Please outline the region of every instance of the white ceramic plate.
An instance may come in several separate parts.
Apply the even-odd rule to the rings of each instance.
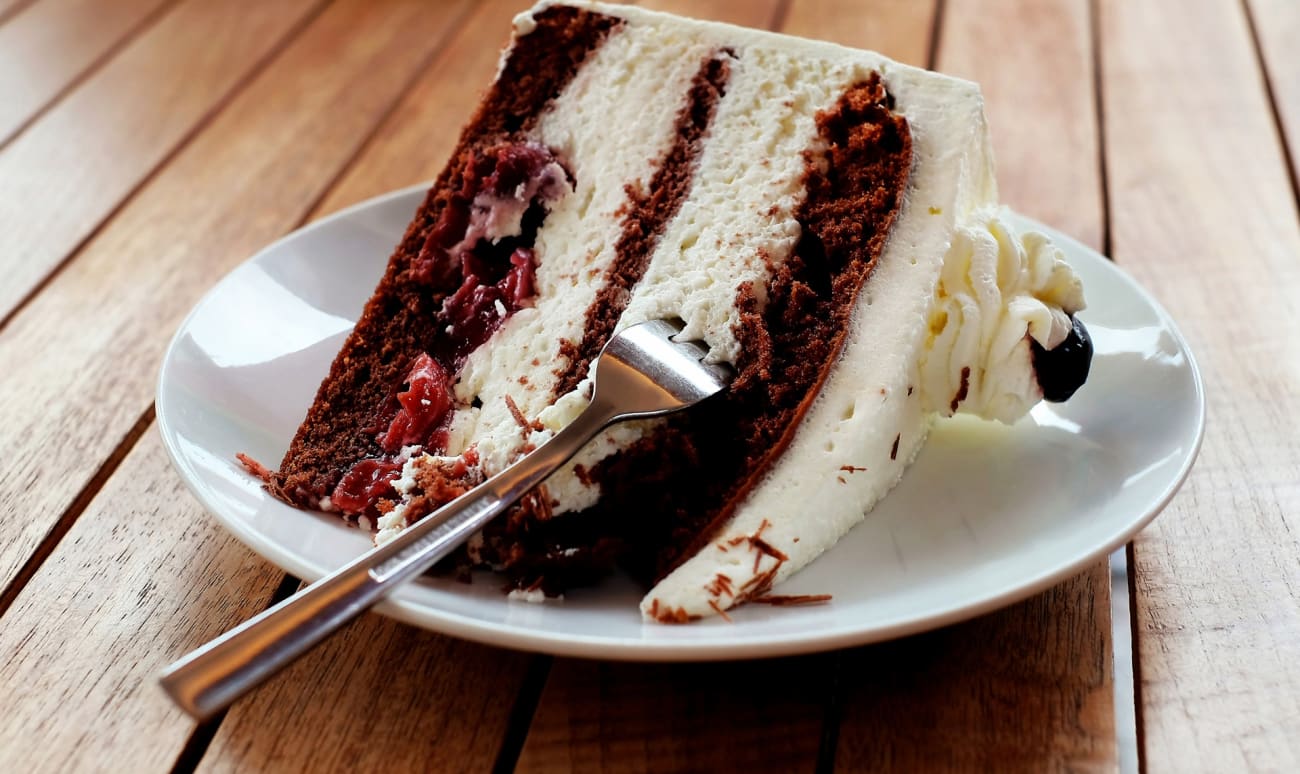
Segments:
[[[540,605],[508,600],[490,575],[471,585],[427,578],[402,590],[380,608],[383,613],[436,631],[502,646],[570,655],[637,660],[733,659],[799,653],[887,639],[973,617],[1043,590],[1107,555],[1153,519],[1185,477],[1200,444],[1204,415],[1202,384],[1190,352],[1171,320],[1142,288],[1095,251],[1027,220],[1022,224],[1051,232],[1085,282],[1089,307],[1082,315],[1097,347],[1090,380],[1064,405],[1041,405],[1014,427],[961,419],[940,423],[900,485],[836,547],[781,587],[782,594],[831,593],[834,601],[822,606],[780,608],[752,605],[733,611],[731,623],[716,618],[684,626],[646,624],[638,613],[639,590],[621,577]],[[268,496],[235,461],[237,451],[276,465],[423,194],[417,187],[371,200],[295,232],[238,267],[205,297],[180,327],[163,361],[156,400],[160,431],[174,464],[197,498],[248,546],[289,572],[312,581],[370,547],[369,536],[329,515],[294,510]]]

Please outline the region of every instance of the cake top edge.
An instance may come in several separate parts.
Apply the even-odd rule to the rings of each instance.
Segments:
[[[686,26],[731,45],[753,44],[784,49],[805,55],[823,57],[843,56],[869,60],[865,63],[885,76],[907,76],[945,80],[953,90],[979,94],[979,85],[966,79],[900,62],[870,49],[851,47],[829,41],[737,25],[725,22],[700,19],[628,5],[603,3],[596,0],[541,0],[514,18],[514,35],[518,37],[531,33],[535,26],[534,16],[549,7],[564,6],[582,9],[636,23],[660,25],[666,22]]]

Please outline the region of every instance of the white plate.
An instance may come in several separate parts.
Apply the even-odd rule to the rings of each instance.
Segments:
[[[1041,405],[1014,427],[961,419],[940,423],[900,485],[836,547],[780,588],[782,594],[832,593],[830,604],[797,608],[747,606],[732,612],[733,623],[714,618],[682,627],[643,623],[638,611],[639,590],[620,576],[543,605],[507,600],[489,575],[471,585],[429,578],[402,590],[379,609],[387,615],[441,632],[497,645],[569,655],[638,660],[734,659],[806,652],[886,639],[966,619],[1044,590],[1122,545],[1164,506],[1187,473],[1200,443],[1204,416],[1202,384],[1190,352],[1171,320],[1148,294],[1106,259],[1069,238],[1043,228],[1057,240],[1084,281],[1090,307],[1082,314],[1097,347],[1090,380],[1068,404]],[[158,387],[157,414],[162,437],[176,467],[197,498],[248,546],[289,572],[312,581],[368,548],[369,536],[328,515],[299,511],[270,498],[235,461],[237,451],[276,465],[422,195],[421,187],[373,199],[295,232],[238,267],[209,293],[182,324],[164,359]]]

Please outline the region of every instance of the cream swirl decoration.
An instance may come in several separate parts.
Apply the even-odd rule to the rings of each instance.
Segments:
[[[1043,396],[1034,371],[1029,338],[1050,351],[1065,340],[1071,331],[1071,315],[1085,307],[1081,282],[1064,260],[1063,253],[1039,232],[1017,235],[1001,209],[989,208],[975,211],[956,232],[945,260],[930,318],[927,346],[919,368],[922,396],[926,409],[947,416],[959,411],[1011,423],[1023,416]]]

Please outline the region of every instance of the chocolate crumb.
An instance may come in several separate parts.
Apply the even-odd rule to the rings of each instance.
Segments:
[[[901,440],[901,434],[897,434],[893,442],[890,454],[890,460],[896,460],[900,442]]]

